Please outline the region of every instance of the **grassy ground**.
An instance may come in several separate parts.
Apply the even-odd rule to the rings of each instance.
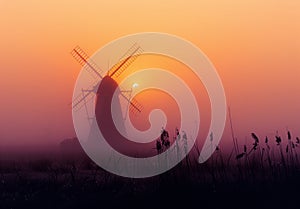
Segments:
[[[159,176],[143,179],[133,179],[120,177],[109,173],[101,169],[92,162],[82,153],[65,157],[57,157],[58,153],[39,157],[33,156],[29,158],[22,157],[17,159],[9,158],[0,160],[0,208],[84,208],[181,208],[288,208],[299,208],[298,200],[300,196],[300,165],[298,159],[298,142],[289,138],[283,142],[277,138],[272,145],[267,139],[260,143],[253,135],[254,141],[238,152],[234,150],[230,153],[224,155],[219,148],[210,159],[203,164],[198,164],[191,153],[188,164],[186,159],[169,171]],[[197,153],[197,148],[193,151]]]
[[[163,207],[168,208],[298,208],[298,199],[300,195],[300,170],[296,168],[290,169],[285,173],[283,169],[279,169],[272,173],[267,168],[263,169],[259,167],[250,168],[233,165],[222,167],[218,164],[210,161],[205,164],[188,166],[184,162],[161,176],[144,179],[132,179],[119,177],[102,170],[89,161],[80,164],[72,162],[55,162],[42,160],[40,161],[17,164],[17,163],[2,165],[0,179],[0,208],[159,208]]]

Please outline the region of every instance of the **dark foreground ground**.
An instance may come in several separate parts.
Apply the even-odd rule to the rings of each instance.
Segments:
[[[190,182],[173,183],[141,182],[132,180],[124,181],[114,180],[114,182],[102,185],[92,182],[78,182],[74,184],[68,183],[52,183],[45,181],[23,179],[21,183],[20,180],[13,183],[8,183],[2,182],[1,187],[1,204],[0,208],[299,208],[299,185],[289,181],[273,184],[250,184],[239,182],[231,184],[197,184]]]
[[[279,208],[289,209],[294,208],[300,208],[300,153],[300,141],[298,137],[293,141],[289,135],[287,142],[283,145],[277,136],[276,143],[270,144],[267,139],[264,144],[258,144],[258,139],[248,147],[244,146],[244,151],[230,153],[226,155],[219,148],[208,161],[199,165],[193,157],[193,152],[177,166],[162,175],[143,179],[132,179],[120,177],[109,173],[96,166],[84,153],[76,139],[69,139],[63,142],[59,148],[50,148],[44,149],[40,147],[29,148],[20,147],[16,149],[4,148],[0,149],[0,208],[8,209],[23,208],[63,209],[124,208],[147,208],[151,209],[160,208],[223,208],[235,209],[240,208],[247,209],[262,208],[266,209]],[[197,157],[197,150],[193,150]]]
[[[300,170],[296,164],[277,164],[273,162],[269,165],[255,160],[251,161],[245,158],[238,161],[234,159],[235,163],[229,164],[224,163],[218,156],[214,156],[209,162],[200,165],[196,163],[189,165],[185,161],[165,174],[155,177],[143,179],[132,179],[119,177],[102,170],[85,157],[63,159],[48,158],[17,160],[11,160],[2,161],[0,165],[0,208],[52,208],[80,208],[84,209],[95,208],[182,208],[228,208],[232,209],[239,208],[300,208]]]

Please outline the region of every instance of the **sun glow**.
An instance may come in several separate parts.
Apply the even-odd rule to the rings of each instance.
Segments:
[[[136,88],[140,85],[138,83],[134,83],[132,86],[132,88]]]

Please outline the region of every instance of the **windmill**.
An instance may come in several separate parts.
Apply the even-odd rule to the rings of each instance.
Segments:
[[[77,45],[71,52],[71,54],[77,62],[83,66],[85,70],[89,73],[94,80],[91,85],[86,89],[82,89],[82,94],[76,96],[72,103],[72,109],[78,110],[84,106],[86,107],[86,103],[93,98],[97,92],[97,88],[103,79],[106,80],[108,79],[115,83],[115,79],[121,75],[131,63],[133,63],[137,58],[144,50],[136,43],[132,45],[122,57],[120,62],[115,65],[108,71],[106,75],[103,75],[103,72],[99,66]],[[136,100],[131,98],[131,94],[132,90],[124,90],[117,86],[120,90],[120,94],[128,103],[130,112],[135,113],[140,113],[143,107]],[[86,110],[88,115],[87,108]]]

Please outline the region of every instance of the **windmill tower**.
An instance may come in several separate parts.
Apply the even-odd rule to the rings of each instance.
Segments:
[[[94,80],[92,85],[86,89],[82,90],[82,94],[76,96],[72,103],[72,107],[75,111],[85,107],[88,115],[88,112],[85,104],[96,95],[95,110],[95,114],[96,120],[92,120],[91,126],[91,130],[98,128],[108,143],[117,150],[124,153],[128,151],[127,147],[136,147],[129,140],[122,136],[115,126],[111,112],[112,99],[115,91],[119,97],[117,103],[114,107],[113,111],[118,115],[122,115],[122,110],[120,100],[120,98],[125,99],[128,105],[128,109],[131,113],[136,114],[140,113],[143,107],[135,99],[131,98],[131,90],[124,90],[119,87],[115,79],[119,77],[128,67],[132,63],[136,60],[139,55],[143,52],[142,48],[135,43],[133,46],[129,48],[122,58],[120,62],[111,68],[105,76],[103,72],[97,64],[78,46],[72,50],[71,54],[84,68],[92,77]],[[90,133],[89,140],[97,140],[91,131]],[[124,134],[126,131],[124,124],[118,129],[121,129]]]

